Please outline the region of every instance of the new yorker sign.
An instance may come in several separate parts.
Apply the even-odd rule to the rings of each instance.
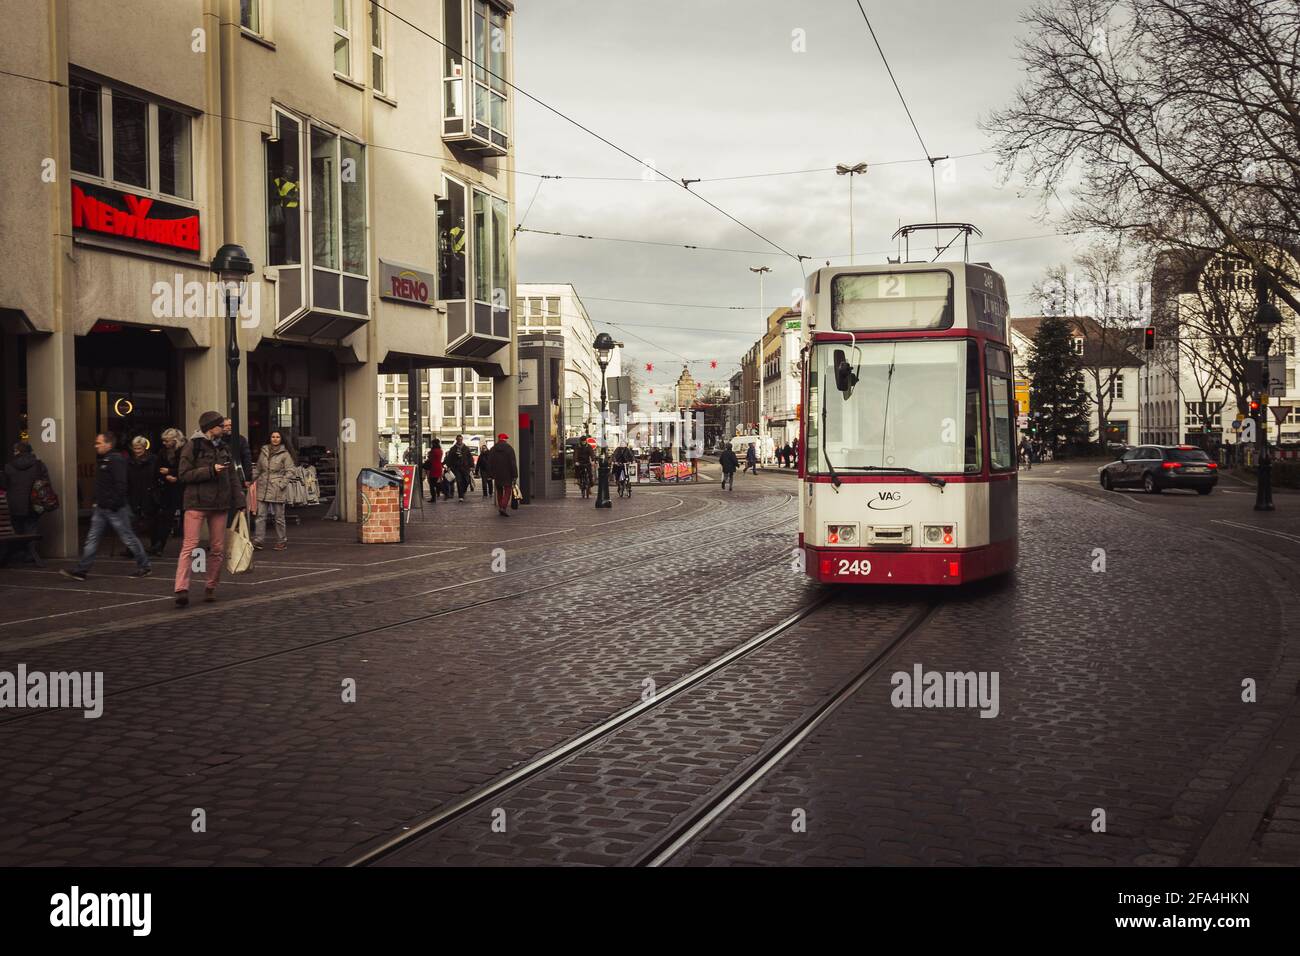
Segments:
[[[200,246],[200,216],[194,209],[91,184],[73,182],[72,187],[72,224],[74,228],[94,233],[182,251],[198,253]]]
[[[379,285],[381,298],[426,307],[432,307],[434,300],[434,274],[414,267],[380,258],[379,262],[380,270],[380,281]]]

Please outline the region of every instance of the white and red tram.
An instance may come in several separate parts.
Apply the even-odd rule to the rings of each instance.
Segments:
[[[1014,386],[1004,279],[985,264],[939,262],[822,268],[808,278],[803,307],[803,387],[801,408],[799,540],[808,574],[819,581],[838,583],[955,585],[1010,571],[1017,562],[1017,469]]]

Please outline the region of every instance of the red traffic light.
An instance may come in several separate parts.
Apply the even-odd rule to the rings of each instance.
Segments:
[[[1149,326],[1144,329],[1144,350],[1153,350],[1155,343],[1155,327]]]

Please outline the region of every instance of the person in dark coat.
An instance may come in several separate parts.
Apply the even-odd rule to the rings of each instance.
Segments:
[[[490,447],[485,438],[480,445],[480,452],[476,464],[476,473],[482,487],[482,497],[488,497],[492,495],[493,485],[492,479],[487,469],[488,458]]]
[[[97,457],[93,489],[93,508],[90,526],[81,557],[72,570],[62,569],[62,575],[84,582],[93,564],[105,529],[110,526],[136,560],[137,566],[131,577],[146,577],[152,572],[149,557],[131,527],[131,513],[128,501],[128,465],[125,456],[116,449],[116,435],[109,431],[96,435],[95,446]]]
[[[183,489],[179,481],[179,465],[181,449],[185,441],[183,432],[175,428],[168,428],[162,432],[162,448],[158,456],[157,478],[158,498],[158,508],[153,527],[150,554],[154,556],[161,556],[172,531],[181,502]]]
[[[514,484],[518,477],[518,464],[514,448],[508,444],[508,436],[503,433],[497,436],[497,441],[488,454],[487,471],[496,487],[496,502],[501,516],[509,517],[509,507],[513,493]]]
[[[158,458],[149,449],[149,442],[144,436],[138,436],[131,441],[128,459],[128,499],[138,536],[144,537],[147,528],[151,530],[158,508]]]
[[[235,450],[224,442],[223,416],[218,412],[209,410],[200,417],[198,433],[189,440],[181,452],[178,476],[183,487],[184,531],[174,586],[177,607],[187,606],[193,552],[198,544],[201,529],[206,522],[209,536],[209,551],[206,555],[206,576],[205,601],[213,602],[225,555],[224,547],[228,516],[231,512],[245,507],[246,501],[243,484],[237,476]]]
[[[15,531],[20,534],[38,533],[40,516],[31,511],[31,497],[32,487],[38,479],[50,480],[47,466],[35,456],[29,443],[19,441],[13,447],[13,458],[4,468],[4,482],[11,520]],[[39,540],[32,540],[13,547],[15,551],[25,547],[27,561],[38,567],[43,567],[38,551]],[[0,553],[0,559],[7,560],[8,555]]]
[[[746,457],[746,470],[750,470],[756,477],[756,471],[758,460],[758,456],[756,448],[758,442],[751,442],[747,444]]]
[[[734,475],[739,466],[738,457],[728,443],[718,458],[722,471],[722,488],[734,490]]]
[[[440,440],[436,437],[432,439],[432,443],[425,462],[425,470],[430,492],[430,501],[436,503],[438,495],[438,486],[442,476],[444,455]]]
[[[470,448],[464,444],[463,435],[457,435],[454,443],[447,452],[445,459],[445,464],[451,471],[454,477],[459,502],[463,502],[466,491],[470,483],[473,466],[473,457]]]

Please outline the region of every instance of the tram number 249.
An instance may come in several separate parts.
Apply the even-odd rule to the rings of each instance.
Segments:
[[[866,576],[870,574],[871,570],[871,565],[869,561],[864,559],[850,561],[846,559],[839,559],[838,575],[855,575]]]

